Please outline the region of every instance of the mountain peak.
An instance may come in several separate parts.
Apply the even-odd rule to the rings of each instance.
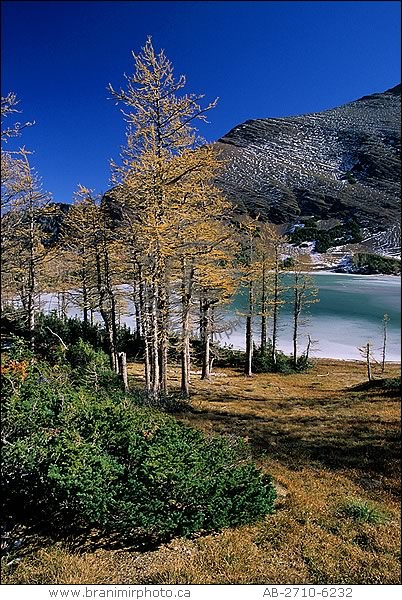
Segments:
[[[399,95],[400,97],[401,93],[401,84],[398,84],[392,88],[389,89],[385,92],[384,93],[388,94]]]
[[[225,170],[216,182],[241,211],[259,215],[274,223],[293,223],[301,217],[314,216],[320,219],[356,220],[361,227],[377,231],[386,229],[400,219],[400,121],[401,113],[400,84],[384,92],[370,95],[347,104],[321,112],[281,118],[251,119],[235,127],[216,143],[227,160]]]
[[[397,85],[383,92],[375,93],[368,95],[364,96],[358,100],[356,101],[371,99],[375,99],[390,95],[393,96],[401,96],[401,84],[397,84]]]

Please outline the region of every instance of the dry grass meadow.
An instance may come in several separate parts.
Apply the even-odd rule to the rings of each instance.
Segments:
[[[307,374],[285,376],[265,374],[247,378],[235,370],[221,369],[207,382],[200,381],[197,375],[193,376],[192,410],[176,417],[208,433],[218,432],[246,438],[260,467],[273,476],[278,495],[275,512],[262,522],[188,540],[177,539],[149,553],[104,545],[95,549],[89,542],[77,550],[76,545],[36,540],[26,546],[21,561],[4,568],[3,583],[14,584],[350,584],[400,584],[400,399],[394,392],[365,387],[366,375],[364,363],[321,359],[317,361],[314,369]],[[130,365],[131,382],[141,385],[142,373],[141,365]],[[387,365],[385,377],[399,376],[400,365]],[[178,370],[171,369],[171,385],[178,385]]]

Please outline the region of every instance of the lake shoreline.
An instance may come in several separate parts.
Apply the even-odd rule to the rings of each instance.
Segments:
[[[315,362],[319,361],[320,362],[331,362],[338,363],[345,362],[349,363],[366,364],[366,360],[364,359],[359,360],[359,359],[340,358],[324,357],[310,357],[311,361]],[[398,361],[394,360],[386,360],[385,363],[387,365],[401,365],[401,360]]]
[[[372,273],[370,274],[362,272],[348,271],[342,271],[333,269],[321,268],[316,268],[318,269],[307,271],[305,272],[312,275],[317,275],[321,274],[328,275],[338,275],[355,276],[367,278],[379,278],[377,277],[386,278],[401,280],[401,274],[392,274]],[[291,270],[289,273],[293,273]]]

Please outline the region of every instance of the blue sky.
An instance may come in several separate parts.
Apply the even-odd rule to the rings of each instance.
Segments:
[[[384,91],[400,82],[400,1],[316,1],[312,2],[194,1],[12,1],[2,0],[1,5],[2,26],[1,45],[1,79],[2,95],[13,90],[19,98],[23,113],[20,118],[36,121],[36,125],[25,131],[19,143],[35,151],[33,162],[43,180],[44,188],[51,192],[55,201],[70,202],[79,182],[102,193],[108,189],[110,178],[109,159],[118,159],[120,146],[124,143],[125,124],[118,107],[108,97],[106,87],[109,82],[116,88],[124,84],[123,74],[133,72],[131,50],[138,52],[150,34],[156,51],[163,47],[174,66],[176,75],[185,74],[187,78],[186,92],[205,93],[206,102],[220,96],[218,107],[208,115],[210,123],[199,128],[207,141],[214,141],[247,119],[286,116],[329,109],[371,93]]]

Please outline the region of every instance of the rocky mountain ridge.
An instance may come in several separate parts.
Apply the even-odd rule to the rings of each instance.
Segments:
[[[341,224],[352,220],[361,227],[363,250],[396,256],[400,255],[400,164],[401,86],[399,85],[385,92],[373,94],[339,107],[320,112],[290,117],[250,120],[235,127],[215,144],[226,161],[226,166],[216,182],[235,205],[237,211],[249,213],[290,228],[314,217],[323,228],[335,220]]]
[[[310,255],[312,267],[317,269],[343,267],[348,268],[351,256],[359,252],[371,253],[400,259],[401,237],[400,214],[400,84],[384,93],[367,96],[348,104],[322,112],[291,117],[250,120],[234,128],[215,144],[226,160],[225,168],[216,181],[235,206],[235,212],[250,214],[280,225],[281,230],[291,235],[298,228],[311,229],[312,220],[317,232],[328,232],[333,245],[322,250],[314,236],[303,238],[302,251]],[[59,209],[56,216],[48,219],[45,229],[53,235],[51,243],[57,239],[60,226],[70,204],[57,203]],[[359,242],[347,235],[338,237],[334,234],[340,227],[355,236],[357,227]],[[102,200],[114,207],[110,189]]]

